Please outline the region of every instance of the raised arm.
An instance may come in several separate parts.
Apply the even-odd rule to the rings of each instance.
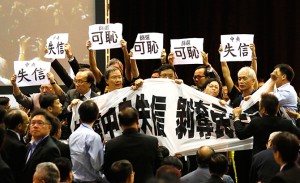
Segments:
[[[132,81],[133,79],[133,77],[131,71],[131,63],[130,58],[127,47],[127,42],[123,39],[122,38],[121,43],[124,58],[125,66],[125,76],[127,80],[128,81]]]
[[[30,39],[30,37],[27,37],[25,35],[21,36],[18,40],[19,44],[19,53],[18,60],[20,61],[24,61],[25,59],[25,55],[26,51],[27,43]]]
[[[64,46],[65,51],[67,56],[69,60],[68,61],[74,73],[75,76],[79,70],[80,69],[79,64],[75,57],[74,57],[72,52],[71,49],[71,45],[69,43],[65,43]]]
[[[206,67],[207,65],[207,70],[209,74],[210,79],[211,78],[215,78],[219,81],[221,82],[220,76],[219,75],[214,69],[211,65],[208,60],[208,53],[206,53],[203,51],[201,51],[201,54],[203,59],[203,63]]]
[[[133,75],[133,80],[137,79],[137,77],[138,79],[140,75],[139,72],[136,61],[135,59],[130,59],[131,69],[132,77]],[[130,58],[132,55],[132,49],[129,54]]]
[[[251,45],[250,43],[250,48],[252,51],[252,58],[251,67],[255,72],[257,76],[257,59],[255,45],[253,42]],[[257,90],[258,88],[258,83],[257,78],[254,85],[254,89]]]
[[[228,89],[228,92],[229,94],[234,86],[234,83],[231,77],[230,71],[226,61],[221,61],[221,67],[223,75],[224,81],[225,79],[225,85],[226,85]],[[222,45],[220,45],[218,52],[219,50],[219,54],[223,51],[222,49]]]
[[[91,42],[89,40],[86,42],[86,46],[89,52],[89,59],[90,69],[93,73],[96,79],[96,82],[99,83],[100,83],[103,78],[103,74],[102,73],[97,66],[94,50],[92,50],[90,49],[91,45]]]

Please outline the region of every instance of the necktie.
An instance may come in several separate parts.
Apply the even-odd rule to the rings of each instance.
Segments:
[[[35,143],[34,141],[30,147],[30,149],[27,157],[26,162],[27,163],[34,151],[37,145],[36,141]]]

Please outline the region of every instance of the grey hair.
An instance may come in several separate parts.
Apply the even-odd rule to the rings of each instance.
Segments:
[[[50,162],[44,162],[37,165],[35,173],[39,174],[37,175],[38,179],[46,181],[44,182],[46,183],[59,183],[60,181],[60,175],[59,171],[57,167],[54,163]]]
[[[238,75],[241,73],[239,72],[244,72],[242,71],[247,72],[249,73],[249,77],[250,77],[256,80],[257,79],[255,71],[250,67],[246,66],[247,67],[243,67],[238,71]]]

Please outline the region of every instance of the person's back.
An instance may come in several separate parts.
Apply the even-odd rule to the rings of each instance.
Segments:
[[[135,182],[140,183],[144,182],[151,177],[154,176],[155,168],[160,157],[158,152],[158,142],[157,138],[145,135],[138,132],[138,112],[133,108],[126,108],[119,113],[119,117],[120,125],[123,129],[123,134],[120,136],[108,141],[105,147],[104,166],[104,172],[109,181],[111,179],[110,168],[111,164],[117,160],[126,159],[132,163],[135,173]],[[131,120],[127,125],[128,119]]]

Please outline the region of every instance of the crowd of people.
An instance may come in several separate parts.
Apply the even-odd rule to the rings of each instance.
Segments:
[[[124,57],[124,61],[114,58],[110,60],[104,74],[97,66],[94,51],[89,49],[91,45],[90,41],[85,42],[89,55],[89,64],[79,64],[72,52],[70,43],[64,45],[68,61],[75,75],[73,80],[57,59],[53,60],[50,64],[69,90],[64,92],[50,71],[47,75],[50,84],[41,84],[40,93],[29,96],[24,95],[16,83],[16,74],[11,77],[12,92],[21,109],[11,109],[9,99],[5,97],[0,97],[0,153],[0,180],[9,183],[13,182],[20,183],[40,182],[53,183],[61,182],[90,183],[104,182],[119,183],[144,183],[148,182],[167,183],[176,182],[189,183],[198,182],[215,183],[252,182],[291,182],[296,180],[294,175],[300,174],[300,169],[297,162],[298,158],[300,131],[300,115],[298,111],[297,94],[291,83],[294,76],[294,70],[287,64],[280,64],[275,66],[259,102],[247,110],[251,115],[251,123],[244,123],[241,104],[250,99],[252,94],[258,90],[259,84],[256,76],[257,72],[257,58],[254,44],[249,45],[252,52],[252,59],[251,66],[241,68],[237,74],[238,78],[237,85],[232,79],[230,71],[226,61],[221,61],[222,75],[225,81],[222,85],[221,78],[209,62],[208,53],[202,52],[203,63],[195,68],[193,77],[195,85],[190,87],[219,99],[221,105],[228,105],[234,108],[232,120],[237,138],[242,140],[253,136],[253,150],[235,152],[237,175],[229,173],[229,160],[226,153],[216,153],[211,146],[201,146],[192,157],[184,157],[180,155],[170,156],[168,150],[160,146],[156,137],[140,133],[139,112],[133,107],[127,107],[121,108],[118,114],[119,125],[123,134],[108,141],[104,140],[101,134],[95,132],[93,127],[99,116],[99,110],[97,105],[91,98],[126,87],[136,90],[143,86],[143,80],[139,75],[138,67],[127,48],[127,42],[123,39],[121,43]],[[161,60],[162,65],[152,73],[152,78],[162,78],[173,80],[175,84],[183,84],[183,80],[179,78],[173,65],[174,59],[174,53],[167,55],[163,49]],[[82,101],[78,109],[80,120],[75,124],[71,123],[72,109]]]

